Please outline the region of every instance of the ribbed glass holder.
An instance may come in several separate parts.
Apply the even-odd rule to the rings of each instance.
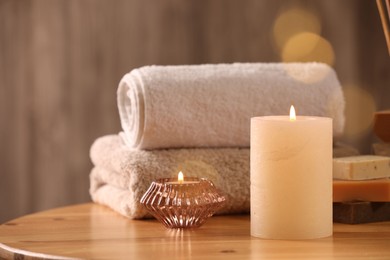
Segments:
[[[140,201],[153,216],[168,228],[192,228],[199,227],[221,207],[225,201],[225,197],[219,192],[211,181],[204,179],[185,177],[183,183],[179,183],[176,179],[170,178],[160,179],[153,182]]]

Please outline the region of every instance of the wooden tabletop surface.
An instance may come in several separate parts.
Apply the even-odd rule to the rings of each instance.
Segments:
[[[123,217],[103,206],[90,203],[49,210],[22,217],[8,222],[0,226],[0,258],[11,259],[73,258],[104,259],[180,259],[187,258],[204,260],[208,258],[219,259],[356,259],[390,259],[390,222],[355,225],[334,224],[334,235],[324,239],[292,241],[282,240],[264,240],[250,236],[250,220],[248,215],[236,216],[215,216],[211,218],[199,229],[191,230],[180,230],[168,229],[154,220],[130,220]]]

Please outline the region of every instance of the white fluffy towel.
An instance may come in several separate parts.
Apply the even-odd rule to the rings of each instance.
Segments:
[[[236,63],[234,64],[199,65],[165,66],[148,66],[135,69],[123,77],[119,85],[117,93],[118,105],[121,122],[127,144],[131,147],[141,149],[177,148],[184,147],[249,147],[250,139],[250,118],[255,116],[276,115],[287,115],[291,104],[295,106],[298,115],[324,116],[333,118],[334,136],[338,136],[342,133],[344,125],[344,100],[343,93],[335,72],[331,67],[320,63]]]
[[[163,149],[150,151],[131,149],[124,144],[118,135],[109,135],[97,139],[91,147],[90,156],[94,166],[90,175],[90,193],[93,201],[108,206],[123,215],[130,218],[139,218],[152,217],[140,203],[140,199],[154,180],[170,177],[176,178],[179,171],[183,172],[185,176],[205,178],[213,182],[217,188],[223,192],[226,198],[226,203],[216,214],[249,213],[249,148],[181,149]]]

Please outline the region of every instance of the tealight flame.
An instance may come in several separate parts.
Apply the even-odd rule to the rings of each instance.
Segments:
[[[290,121],[296,121],[296,114],[294,106],[292,105],[290,109]]]
[[[182,172],[180,171],[178,175],[178,181],[180,184],[183,183],[184,179],[184,176]]]

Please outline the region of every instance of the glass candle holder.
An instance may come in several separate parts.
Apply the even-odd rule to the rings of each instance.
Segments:
[[[201,179],[190,177],[186,177],[182,182],[178,182],[177,179],[171,178],[160,179],[153,182],[143,196],[140,201],[153,216],[168,228],[192,228],[199,227],[221,207],[225,201],[225,197],[219,192],[211,181],[205,179]]]

